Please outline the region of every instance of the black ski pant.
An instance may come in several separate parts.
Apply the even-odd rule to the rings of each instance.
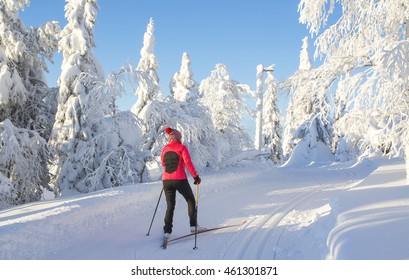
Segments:
[[[165,223],[164,228],[164,233],[172,233],[174,211],[176,203],[176,190],[183,196],[187,203],[190,226],[196,226],[197,220],[197,216],[195,204],[195,198],[193,194],[192,190],[187,179],[183,180],[163,180],[163,187],[166,198],[167,208],[164,220]]]

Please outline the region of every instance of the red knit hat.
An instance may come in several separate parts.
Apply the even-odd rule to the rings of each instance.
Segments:
[[[178,130],[170,128],[171,127],[167,127],[165,130],[166,134],[168,134],[169,138],[169,140],[170,142],[175,141],[180,141],[182,137],[181,133]]]

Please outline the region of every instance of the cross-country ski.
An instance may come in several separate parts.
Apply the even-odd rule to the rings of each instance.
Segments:
[[[236,227],[242,226],[246,224],[247,220],[244,220],[243,222],[239,224],[235,224],[222,226],[212,228],[208,228],[200,231],[191,233],[184,235],[172,238],[163,238],[162,245],[160,246],[164,249],[166,249],[168,244],[171,242],[173,242],[184,239],[186,238],[195,236],[197,234],[201,234],[213,231],[219,230]]]

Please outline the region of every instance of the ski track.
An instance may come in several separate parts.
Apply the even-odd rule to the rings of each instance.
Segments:
[[[162,236],[163,217],[166,207],[163,197],[149,237],[145,236],[154,210],[161,186],[160,182],[153,182],[136,187],[128,186],[76,198],[59,199],[54,201],[35,203],[0,212],[0,221],[3,227],[3,235],[0,235],[0,248],[9,253],[0,254],[0,258],[13,259],[174,259],[301,259],[305,256],[310,258],[315,246],[326,246],[326,239],[330,230],[334,225],[334,215],[328,215],[337,210],[336,192],[352,188],[366,178],[375,168],[364,163],[353,166],[346,165],[310,166],[299,168],[278,168],[270,164],[252,163],[231,168],[220,176],[215,172],[204,175],[199,194],[198,219],[200,225],[208,228],[224,225],[246,223],[237,227],[228,228],[198,235],[197,242],[198,249],[193,251],[194,237],[172,242],[166,250],[160,248]],[[185,200],[178,194],[174,220],[174,237],[186,234],[189,227]],[[37,239],[32,236],[32,232],[42,233],[43,238]],[[317,240],[312,244],[303,244],[304,240]],[[313,223],[318,223],[319,227],[308,227]],[[326,256],[316,255],[316,259],[322,259]],[[101,228],[100,219],[106,221]],[[306,234],[315,238],[303,238]],[[93,200],[100,200],[96,205]],[[12,246],[14,255],[10,254]]]
[[[249,231],[244,239],[239,241],[235,248],[239,248],[238,253],[233,252],[233,254],[229,251],[228,259],[262,259],[264,251],[272,247],[278,246],[279,238],[276,242],[272,241],[276,228],[282,219],[299,204],[308,199],[313,193],[306,194],[302,192],[299,194],[284,205],[279,207],[271,214],[261,218],[252,231]]]
[[[183,240],[170,244],[167,250],[157,249],[150,253],[140,252],[137,258],[152,259],[287,259],[293,257],[297,258],[300,252],[291,253],[293,238],[286,239],[286,234],[290,231],[285,225],[296,210],[301,212],[312,207],[317,203],[322,203],[312,210],[318,209],[323,212],[314,213],[316,220],[332,211],[329,205],[334,202],[329,200],[329,194],[338,191],[346,190],[352,188],[364,179],[369,174],[363,175],[352,167],[328,167],[320,169],[315,167],[299,169],[299,178],[295,179],[295,185],[289,189],[288,182],[284,183],[282,188],[277,187],[283,180],[285,169],[262,169],[248,173],[243,169],[229,174],[230,184],[217,185],[217,179],[209,180],[208,184],[215,186],[203,194],[202,199],[208,198],[211,203],[211,211],[206,211],[212,216],[223,210],[222,202],[227,200],[231,189],[235,189],[235,197],[246,197],[246,200],[239,201],[237,212],[228,215],[235,218],[228,223],[238,223],[246,218],[246,224],[238,228],[234,228],[208,233],[198,236],[198,251],[192,250],[195,238]],[[254,178],[260,176],[267,177],[259,181],[266,181],[269,177],[272,183],[261,187],[252,195],[251,182],[246,178]],[[314,185],[303,181],[301,177],[309,172],[316,172],[315,178],[320,178],[317,185],[317,179]],[[324,202],[310,200],[318,195]],[[297,236],[302,242],[302,233]],[[225,212],[222,217],[226,218],[228,216]]]

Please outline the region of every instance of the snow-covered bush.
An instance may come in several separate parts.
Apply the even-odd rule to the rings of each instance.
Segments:
[[[48,186],[49,179],[47,165],[50,157],[48,147],[46,142],[37,132],[25,129],[18,128],[13,125],[10,120],[7,119],[0,123],[0,187],[0,202],[3,206],[12,205],[16,205],[39,200],[41,197],[44,188]]]
[[[143,154],[140,148],[142,133],[138,123],[138,119],[130,111],[120,112],[113,116],[107,116],[92,125],[91,130],[91,140],[81,142],[75,157],[83,167],[85,173],[83,179],[75,184],[76,188],[82,192],[87,192],[107,188],[116,187],[128,183],[136,183],[142,181],[142,177],[145,167],[145,163],[149,157],[149,153]]]
[[[16,198],[14,193],[13,192],[13,186],[9,179],[0,172],[0,210],[12,206],[15,199]]]
[[[115,106],[115,98],[123,91],[120,74],[111,73],[105,81],[98,82],[91,76],[83,75],[79,76],[84,86],[91,89],[88,94],[84,97],[81,109],[81,120],[83,125],[80,131],[79,138],[75,139],[75,152],[68,154],[66,160],[61,166],[54,165],[60,169],[53,173],[58,175],[55,182],[59,194],[65,190],[73,189],[82,192],[88,192],[122,185],[128,183],[142,182],[142,175],[145,169],[145,162],[150,158],[150,154],[142,152],[142,126],[138,118],[129,111],[119,112]]]

